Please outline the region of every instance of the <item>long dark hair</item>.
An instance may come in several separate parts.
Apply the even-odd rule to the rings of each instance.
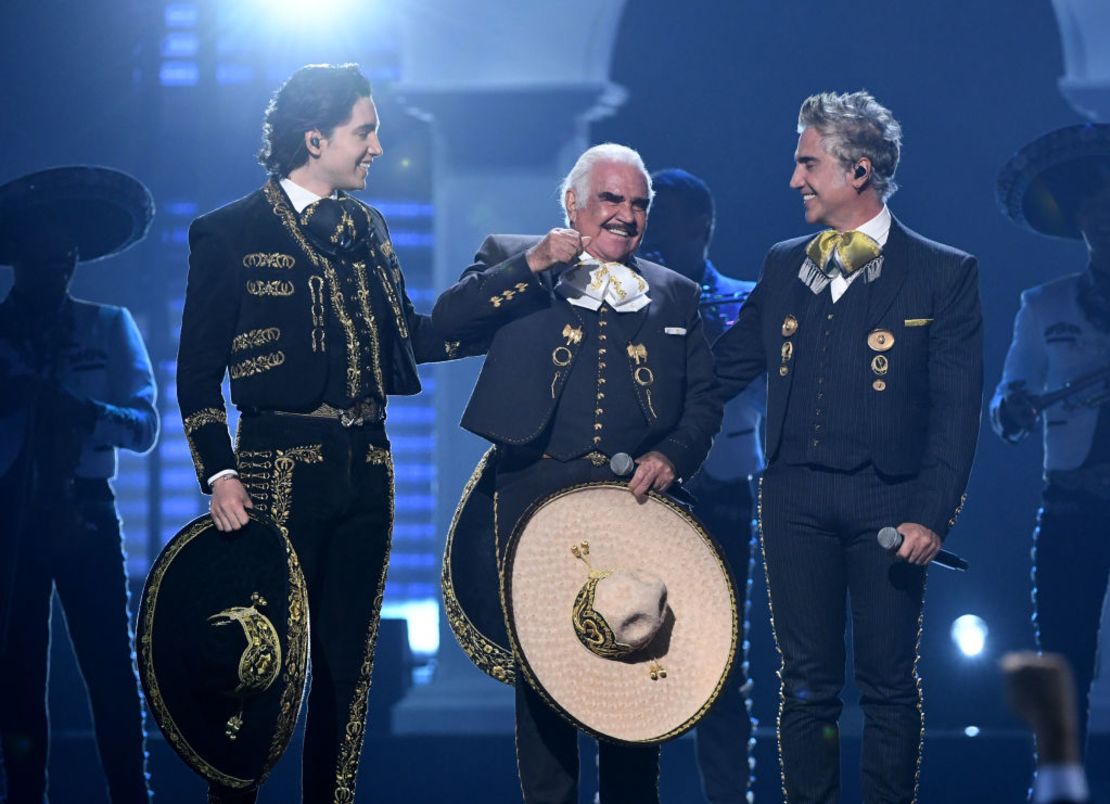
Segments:
[[[266,109],[263,126],[263,144],[257,158],[271,176],[281,178],[308,161],[308,153],[304,143],[304,133],[317,128],[326,138],[334,128],[349,119],[353,105],[361,98],[371,96],[371,85],[354,62],[341,65],[308,65],[299,69],[274,93]]]

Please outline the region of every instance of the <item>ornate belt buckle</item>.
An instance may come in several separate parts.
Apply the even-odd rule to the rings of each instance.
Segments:
[[[350,410],[345,410],[340,413],[339,421],[342,427],[349,428],[361,425],[363,423],[363,419],[361,415],[357,415]]]

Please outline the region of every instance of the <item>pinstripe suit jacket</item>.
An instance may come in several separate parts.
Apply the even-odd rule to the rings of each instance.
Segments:
[[[867,316],[853,323],[861,340],[877,329],[888,330],[894,337],[882,391],[870,383],[850,390],[868,427],[871,463],[883,474],[914,477],[917,489],[903,520],[925,525],[943,537],[955,522],[971,468],[978,435],[982,390],[982,328],[975,257],[922,237],[893,220],[880,274],[869,291]],[[724,399],[732,398],[769,367],[765,449],[768,463],[776,461],[795,372],[778,373],[782,346],[789,336],[783,330],[788,315],[798,320],[817,297],[798,277],[810,235],[776,244],[767,255],[759,282],[742,309],[737,323],[714,344],[718,379]]]

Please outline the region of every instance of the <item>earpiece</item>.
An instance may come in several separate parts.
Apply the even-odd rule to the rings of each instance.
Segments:
[[[309,142],[315,147],[320,147],[320,138],[316,136],[312,136]]]
[[[863,178],[867,175],[867,171],[866,167],[862,164],[858,164],[855,169],[854,174],[854,178],[858,179]]]

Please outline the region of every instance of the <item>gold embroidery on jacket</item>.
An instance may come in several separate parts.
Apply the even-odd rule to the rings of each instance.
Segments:
[[[295,259],[290,255],[279,253],[258,253],[246,254],[242,259],[242,267],[258,268],[290,269],[294,267],[295,263]]]
[[[312,329],[310,333],[311,345],[313,352],[326,350],[324,297],[323,293],[324,279],[318,275],[311,275],[308,281],[311,303]]]
[[[238,335],[232,340],[232,352],[243,351],[250,348],[258,347],[277,340],[280,336],[280,329],[276,327],[252,330]]]
[[[385,386],[383,380],[381,370],[380,343],[377,325],[369,299],[370,293],[366,277],[365,264],[361,262],[357,262],[352,265],[358,288],[356,295],[363,318],[367,325],[370,336],[370,343],[373,366],[372,366],[377,388],[384,393]],[[357,384],[351,393],[352,397],[357,395]]]
[[[231,379],[235,380],[256,375],[272,369],[283,364],[285,360],[284,352],[278,351],[276,352],[268,353],[242,361],[231,366],[229,372]]]
[[[212,424],[220,424],[226,427],[227,423],[226,411],[222,408],[207,408],[196,412],[184,418],[183,427],[190,453],[199,481],[203,483],[209,475],[204,469],[203,463],[193,437],[193,433],[205,426]]]
[[[398,300],[397,296],[385,270],[381,264],[376,264],[376,270],[396,320],[399,332],[403,338],[408,338],[408,332],[406,322]]]
[[[299,245],[314,265],[322,268],[329,290],[329,295],[333,309],[343,329],[347,346],[347,389],[350,396],[354,397],[358,395],[360,374],[358,345],[353,323],[344,306],[336,272],[328,259],[319,253],[310,245],[298,226],[296,218],[276,182],[272,180],[264,186],[263,191],[272,208],[273,212],[280,217],[287,231]],[[375,367],[379,374],[381,368]]]
[[[285,280],[251,280],[246,283],[246,290],[250,295],[261,296],[288,297],[294,295],[294,286],[292,282]]]

